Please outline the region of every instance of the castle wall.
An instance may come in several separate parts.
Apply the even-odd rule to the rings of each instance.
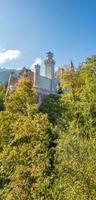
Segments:
[[[58,85],[59,81],[55,78],[56,79],[52,79],[52,91],[55,92],[56,92],[56,86]]]
[[[39,88],[45,89],[50,91],[51,89],[51,80],[47,78],[40,75],[39,79],[40,77],[39,81],[40,80],[39,84]]]

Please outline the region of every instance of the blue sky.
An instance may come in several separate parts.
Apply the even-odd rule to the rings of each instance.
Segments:
[[[0,0],[0,57],[1,61],[0,64],[1,66],[11,68],[16,67],[16,68],[24,66],[29,67],[33,63],[36,58],[44,59],[45,54],[48,50],[53,51],[56,62],[56,67],[70,62],[72,59],[76,66],[85,58],[91,55],[96,53],[96,0]]]

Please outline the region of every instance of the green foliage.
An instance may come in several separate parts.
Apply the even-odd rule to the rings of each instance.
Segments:
[[[0,168],[1,186],[1,190],[0,194],[3,200],[4,199],[37,199],[41,199],[45,195],[45,191],[49,184],[48,173],[50,170],[50,158],[49,160],[50,155],[49,148],[50,136],[49,124],[47,118],[47,116],[40,113],[38,115],[37,113],[34,117],[22,116],[18,117],[14,122],[10,123],[10,131],[7,138],[7,144],[5,138],[5,144],[3,147],[2,152],[0,155]]]
[[[6,109],[14,113],[17,113],[27,115],[36,110],[36,101],[37,95],[34,89],[32,88],[32,84],[30,80],[26,78],[21,78],[23,79],[20,79],[16,88],[8,97],[7,95],[6,104]]]
[[[11,93],[7,98],[5,104],[6,110],[0,112],[0,200],[55,200],[96,200],[96,123],[96,56],[93,56],[87,59],[83,65],[76,70],[70,67],[64,70],[60,77],[60,85],[64,93],[60,95],[50,95],[44,100],[40,106],[37,106],[36,101],[37,95],[28,79],[21,79],[14,92]]]
[[[55,123],[56,124],[61,114],[61,110],[60,99],[61,97],[58,95],[51,94],[47,97],[46,97],[40,106],[39,110],[44,113],[47,113],[48,115],[49,121],[54,124]]]
[[[5,94],[5,87],[1,85],[0,86],[0,111],[4,110],[4,106]]]
[[[96,143],[96,138],[85,141],[81,140],[79,137],[73,136],[71,131],[71,134],[69,133],[62,135],[62,137],[58,140],[58,144],[56,154],[56,178],[54,184],[54,190],[53,188],[55,200],[56,199],[61,199],[59,200],[68,199],[73,199],[71,200],[80,199],[95,199],[96,197],[96,180],[95,173],[96,165],[95,161]]]
[[[84,199],[84,200],[88,199],[96,200],[96,178],[95,174],[96,164],[96,158],[95,154],[96,150],[96,62],[92,63],[86,62],[78,71],[74,72],[76,83],[74,81],[74,76],[72,76],[70,81],[70,73],[64,72],[61,80],[63,88],[65,84],[68,89],[67,91],[62,97],[61,102],[63,106],[67,108],[62,116],[61,123],[60,125],[61,129],[58,129],[58,133],[59,133],[57,142],[55,158],[55,168],[56,172],[54,184],[53,189],[54,199],[58,199],[61,200],[65,199],[76,200],[74,199],[80,200]],[[65,124],[66,115],[68,118],[68,122],[67,120]],[[64,77],[64,83],[63,80],[63,75]],[[67,73],[67,78],[65,78]],[[90,59],[92,62],[91,58]]]
[[[15,91],[10,94],[7,98],[6,105],[6,110],[0,113],[0,172],[0,200],[26,199],[35,199],[39,200],[48,199],[49,194],[50,182],[53,165],[53,159],[52,161],[54,151],[53,142],[53,135],[51,129],[51,127],[46,114],[39,112],[36,103],[36,98],[37,96],[35,92],[32,88],[30,81],[26,79],[21,79]]]

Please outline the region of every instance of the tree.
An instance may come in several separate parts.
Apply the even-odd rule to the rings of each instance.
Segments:
[[[50,185],[51,173],[53,165],[52,160],[53,156],[52,139],[53,138],[50,124],[47,117],[47,114],[40,113],[36,104],[36,94],[32,87],[28,79],[21,79],[15,91],[10,94],[7,98],[6,106],[6,110],[0,113],[0,150],[1,148],[0,157],[0,196],[1,200],[11,200],[15,199],[19,200],[34,199],[40,200],[46,199],[50,199],[49,189]]]
[[[59,120],[59,118],[61,114],[61,108],[62,110],[60,103],[60,98],[62,98],[58,95],[50,94],[49,96],[48,94],[48,98],[47,96],[41,104],[39,108],[40,111],[44,113],[47,113],[48,115],[49,121],[55,125]]]
[[[0,111],[4,110],[4,105],[5,95],[6,91],[5,93],[5,87],[2,85],[0,85]]]
[[[29,199],[45,199],[45,198],[47,194],[47,189],[49,185],[49,180],[50,166],[51,168],[50,161],[50,147],[49,149],[50,141],[50,127],[46,115],[39,113],[31,117],[25,116],[21,116],[16,120],[10,124],[11,132],[9,133],[12,137],[8,137],[8,142],[4,145],[1,153],[0,154],[0,167],[1,187],[0,196],[2,200],[7,199],[20,199],[24,200]]]
[[[28,115],[31,111],[34,112],[35,109],[36,111],[36,101],[37,95],[35,90],[33,89],[31,81],[27,78],[24,78],[20,79],[17,85],[15,90],[7,96],[6,103],[6,109],[14,113],[18,113],[17,112],[21,114]],[[31,108],[32,106],[32,111]]]

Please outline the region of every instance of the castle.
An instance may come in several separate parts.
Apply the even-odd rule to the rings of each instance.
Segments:
[[[53,57],[53,53],[49,52],[48,52],[44,61],[45,67],[45,76],[42,76],[40,73],[40,67],[42,67],[38,64],[37,63],[34,67],[34,72],[31,71],[31,70],[24,67],[19,73],[17,76],[15,72],[11,72],[8,83],[8,87],[7,92],[11,91],[15,89],[19,79],[23,77],[28,77],[31,81],[33,86],[36,90],[38,94],[38,99],[39,103],[42,102],[45,97],[50,94],[58,94],[56,86],[57,86],[59,82],[57,78],[55,76],[55,61]]]

